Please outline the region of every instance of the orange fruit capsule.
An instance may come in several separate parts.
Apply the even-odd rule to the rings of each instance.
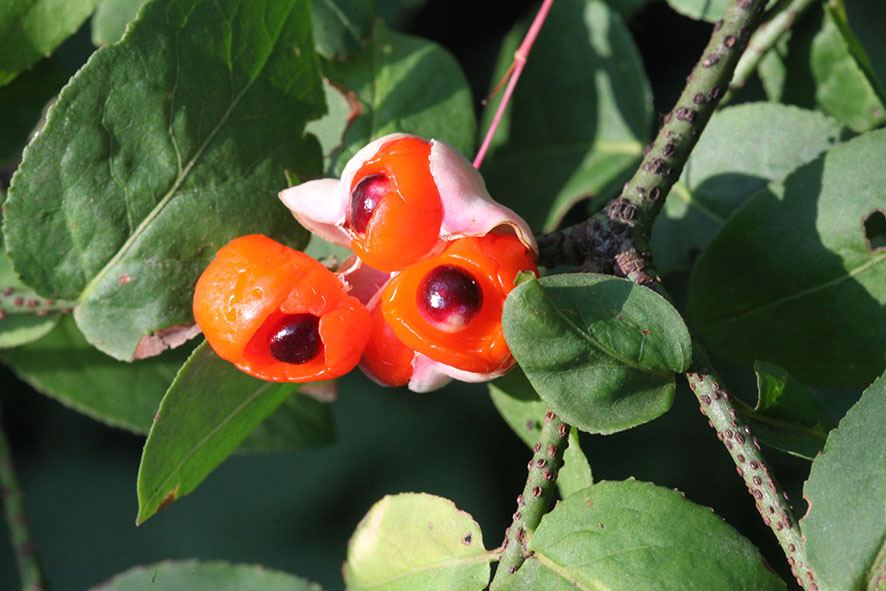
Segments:
[[[348,295],[341,280],[313,258],[260,235],[250,235],[235,239],[221,249],[197,282],[193,303],[194,316],[210,345],[220,357],[235,364],[241,370],[260,379],[282,382],[305,382],[331,379],[345,374],[356,366],[369,338],[371,319],[368,309],[355,298]]]
[[[349,200],[347,210],[347,227],[352,236],[351,246],[357,255],[370,267],[389,272],[399,270],[429,253],[437,243],[443,215],[443,208],[439,193],[429,168],[431,143],[416,137],[405,137],[384,144],[373,157],[362,164],[354,176],[349,189]]]
[[[504,373],[515,363],[505,341],[501,321],[504,300],[513,287],[517,274],[523,270],[538,274],[533,255],[516,236],[504,234],[488,234],[480,237],[467,237],[449,242],[441,254],[423,259],[409,266],[391,280],[382,293],[381,304],[383,315],[398,339],[406,346],[438,362],[468,372],[484,374]]]
[[[408,384],[413,373],[413,361],[415,357],[415,351],[405,346],[396,336],[392,328],[384,319],[380,305],[376,305],[371,311],[373,324],[372,332],[360,363],[361,369],[375,381],[385,386],[400,386]]]

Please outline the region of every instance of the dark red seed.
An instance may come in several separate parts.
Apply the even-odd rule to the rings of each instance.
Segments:
[[[317,356],[320,350],[321,342],[318,330],[319,318],[310,314],[294,314],[283,317],[269,339],[269,349],[272,355],[281,362],[295,364],[303,364],[309,362]]]
[[[383,197],[393,190],[393,184],[387,177],[381,174],[373,174],[365,177],[355,186],[350,196],[349,211],[350,226],[357,232],[361,233],[365,232],[372,215]]]
[[[476,279],[466,270],[454,265],[441,265],[429,272],[421,282],[417,296],[418,309],[424,319],[441,331],[453,333],[465,329],[482,307],[483,299],[482,289]]]

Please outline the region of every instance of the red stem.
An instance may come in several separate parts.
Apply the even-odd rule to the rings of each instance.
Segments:
[[[473,162],[474,167],[478,169],[481,165],[492,139],[515,88],[527,60],[532,47],[552,5],[554,0],[544,0],[544,1],[521,44],[514,55],[514,62],[504,77],[509,77],[508,83],[494,117],[481,146]]]

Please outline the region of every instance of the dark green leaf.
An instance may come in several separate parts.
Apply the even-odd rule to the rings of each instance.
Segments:
[[[218,358],[205,342],[197,348],[177,376],[163,399],[144,448],[138,478],[139,513],[136,523],[141,523],[172,501],[189,493],[243,441],[254,428],[278,408],[297,388],[296,384],[264,382],[239,371],[231,364]],[[317,434],[316,409],[309,403],[302,408],[309,413],[300,424],[308,429],[303,440],[308,444],[320,443],[323,438]]]
[[[517,211],[537,230],[555,228],[571,206],[584,199],[610,196],[638,163],[649,135],[652,118],[651,93],[637,48],[621,17],[600,1],[562,0],[554,4],[535,44],[511,103],[494,139],[482,170],[492,196]],[[493,78],[496,83],[511,64],[514,54],[529,24],[525,22],[510,33],[504,42]],[[484,115],[484,130],[489,126],[501,96],[491,102]]]
[[[506,375],[489,383],[489,391],[494,404],[507,423],[531,450],[540,438],[542,422],[547,411],[546,405],[541,401],[522,371],[518,366]],[[561,497],[565,498],[575,492],[594,484],[590,465],[580,446],[577,429],[573,428],[568,439],[568,446],[564,453],[564,463],[557,476],[557,484]]]
[[[781,450],[811,460],[821,450],[830,431],[834,426],[833,422],[817,400],[796,380],[781,368],[775,365],[759,361],[754,363],[754,369],[757,377],[758,401],[753,411],[745,411],[746,416],[756,436],[764,443]]]
[[[619,12],[624,19],[628,20],[635,14],[644,8],[649,2],[649,0],[606,0],[606,3],[612,8]]]
[[[886,250],[867,247],[864,220],[883,205],[882,187],[886,185],[886,132],[877,130],[840,145],[750,199],[747,204],[733,215],[699,259],[690,283],[688,306],[693,323],[704,340],[719,354],[747,365],[760,358],[780,365],[802,382],[815,385],[850,385],[868,382],[883,371],[886,352]]]
[[[322,591],[321,586],[298,577],[257,565],[234,565],[222,562],[189,561],[165,562],[135,567],[92,589],[92,591],[153,591],[157,589],[197,591],[237,591],[250,590],[273,591]]]
[[[331,81],[347,91],[355,93],[362,107],[361,113],[348,126],[339,152],[335,154],[332,170],[339,173],[346,162],[369,141],[393,132],[404,132],[447,141],[468,155],[472,151],[476,126],[470,90],[460,66],[447,51],[430,41],[393,32],[377,21],[371,43],[365,52],[346,62],[325,62],[323,71]]]
[[[816,98],[822,107],[855,131],[865,131],[886,123],[886,93],[874,73],[864,49],[849,27],[844,10],[834,3],[826,3],[823,27],[813,42],[811,54],[811,68],[817,84]]]
[[[667,0],[669,5],[678,12],[684,15],[697,20],[704,20],[710,22],[715,22],[722,19],[731,0]]]
[[[758,70],[769,99],[809,108],[819,106],[855,131],[867,130],[886,122],[884,90],[864,49],[849,25],[843,10],[834,3],[826,3],[823,11],[816,5],[794,23],[792,27],[762,59]],[[880,34],[884,21],[882,11],[866,9],[868,3],[850,3],[850,12],[861,11],[866,25]]]
[[[413,16],[417,12],[426,4],[427,0],[375,0],[381,15],[388,26],[394,29],[401,30],[409,29],[409,24]]]
[[[21,378],[29,383],[37,390],[76,410],[104,423],[139,433],[148,433],[162,398],[188,354],[188,347],[165,352],[160,356],[131,363],[117,361],[98,351],[87,343],[70,316],[66,316],[53,331],[35,342],[2,353],[2,358]]]
[[[91,24],[92,41],[97,47],[115,43],[121,39],[126,29],[127,24],[135,18],[140,8],[145,4],[147,0],[100,0],[92,19]]]
[[[817,109],[816,92],[816,83],[811,71],[810,56],[813,41],[821,29],[823,12],[816,4],[796,19],[791,28],[783,33],[770,51],[763,56],[758,66],[758,73],[769,101],[789,104],[809,109]]]
[[[340,59],[350,57],[360,52],[368,42],[371,32],[376,9],[374,3],[363,0],[311,0],[313,28],[316,51],[328,59]]]
[[[886,12],[875,2],[850,2],[843,5],[848,19],[848,26],[864,48],[865,52],[869,57],[875,78],[882,84],[886,79],[886,45],[882,41],[882,33],[886,26]]]
[[[267,418],[260,423],[247,437],[240,446],[239,451],[260,452],[270,452],[285,451],[309,447],[329,445],[335,441],[335,427],[329,401],[323,402],[311,397],[309,392],[312,387],[317,388],[329,384],[332,394],[335,394],[334,382],[301,385],[299,393],[303,395],[290,396]]]
[[[28,68],[51,53],[59,44],[75,32],[91,13],[99,0],[67,0],[61,5],[55,0],[5,0],[0,6],[0,86],[7,84],[20,72]]]
[[[630,428],[656,418],[670,407],[674,394],[674,372],[682,372],[688,366],[691,346],[688,332],[679,315],[664,299],[651,290],[611,276],[587,274],[554,275],[522,284],[512,291],[505,303],[503,318],[505,337],[516,359],[542,400],[567,423],[589,432],[610,433]]]
[[[798,166],[810,161],[833,145],[840,135],[841,125],[835,120],[816,112],[772,103],[755,103],[736,106],[717,112],[712,118],[687,162],[680,179],[673,187],[653,229],[652,246],[656,267],[661,274],[688,269],[692,252],[704,248],[714,236],[728,216],[749,197],[773,181],[781,179]]]
[[[122,42],[99,51],[63,90],[41,134],[32,142],[14,179],[6,204],[5,233],[11,258],[24,281],[46,296],[79,300],[74,317],[90,343],[118,359],[129,360],[148,354],[153,334],[190,324],[193,284],[217,249],[236,236],[251,233],[270,234],[297,247],[303,245],[307,234],[292,220],[276,197],[285,184],[283,169],[296,169],[303,179],[320,171],[320,154],[316,142],[301,135],[305,121],[322,113],[322,91],[316,58],[311,49],[308,0],[192,2],[165,0],[146,5]]]
[[[878,591],[886,578],[886,512],[883,507],[886,496],[886,430],[883,425],[886,414],[886,376],[882,376],[867,389],[858,403],[850,409],[839,425],[829,436],[823,452],[812,464],[809,480],[804,487],[804,496],[810,503],[809,511],[801,522],[809,563],[823,589],[852,589]]]
[[[785,589],[785,585],[767,566],[755,547],[709,509],[688,501],[678,492],[635,480],[620,482],[601,482],[562,501],[544,518],[528,543],[530,556],[513,577],[496,591],[551,591],[568,589],[620,591],[706,591],[719,590],[742,591],[772,591]]]
[[[428,494],[407,493],[394,496],[387,496],[373,506],[358,526],[349,543],[348,558],[344,571],[348,591],[374,590],[379,591],[480,591],[489,583],[491,554],[485,550],[479,526],[470,515],[460,510],[449,500]]]

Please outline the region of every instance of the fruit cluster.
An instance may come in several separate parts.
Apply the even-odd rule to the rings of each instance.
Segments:
[[[330,379],[345,374],[358,364],[373,380],[386,385],[407,385],[416,392],[434,390],[453,378],[481,382],[501,375],[515,365],[502,333],[501,316],[504,301],[520,272],[536,273],[537,246],[524,220],[490,198],[480,175],[462,155],[443,142],[396,133],[371,143],[355,155],[344,168],[341,180],[321,179],[284,190],[279,196],[302,225],[325,240],[351,248],[356,254],[335,273],[310,257],[261,235],[241,236],[222,248],[198,281],[194,297],[194,316],[215,353],[249,374],[266,380],[303,382]]]

